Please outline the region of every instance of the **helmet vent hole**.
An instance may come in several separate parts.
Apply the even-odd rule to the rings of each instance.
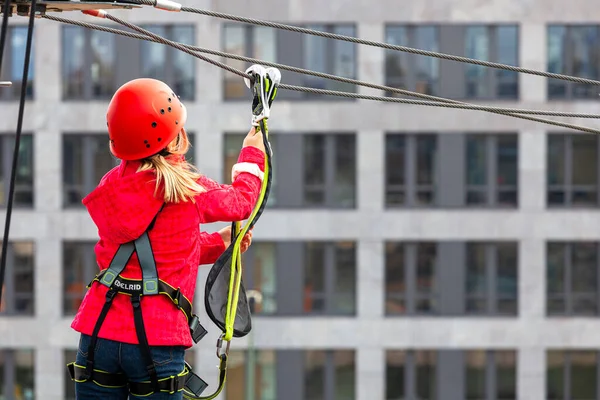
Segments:
[[[156,128],[157,127],[157,123],[156,122],[152,122],[152,128]]]
[[[148,144],[148,140],[144,140],[144,143],[147,144]]]
[[[161,109],[160,112],[162,114],[166,113],[165,112],[164,109]]]
[[[160,137],[156,139],[158,140],[156,141],[161,142],[162,138],[161,139]]]
[[[168,98],[168,102],[171,103],[172,101],[172,99],[170,98]]]
[[[178,125],[178,121],[175,121],[176,125]]]
[[[168,107],[168,112],[171,112],[172,110],[172,108],[170,107]]]
[[[150,148],[150,144],[146,144],[146,148]]]

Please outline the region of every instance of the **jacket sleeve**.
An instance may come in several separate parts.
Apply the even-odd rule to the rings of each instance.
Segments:
[[[220,184],[204,176],[200,178],[199,183],[207,190],[197,195],[195,199],[201,223],[225,222],[242,221],[249,217],[257,201],[264,176],[264,167],[265,155],[260,149],[253,147],[245,147],[241,151],[237,162],[234,166],[232,172],[232,185]]]
[[[216,261],[226,249],[222,238],[218,232],[210,234],[206,232],[200,232],[200,265],[208,264],[212,264],[216,262]]]

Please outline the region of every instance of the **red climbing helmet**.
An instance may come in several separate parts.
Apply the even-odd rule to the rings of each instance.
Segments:
[[[187,110],[171,88],[166,84],[158,80],[146,78],[141,78],[127,82],[116,91],[108,107],[107,114],[107,123],[111,152],[118,158],[125,160],[138,160],[154,155],[164,149],[178,134],[184,127],[187,117]]]

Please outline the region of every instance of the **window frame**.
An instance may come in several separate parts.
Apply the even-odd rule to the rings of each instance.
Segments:
[[[390,132],[385,134],[385,148],[384,207],[389,210],[395,209],[412,208],[435,208],[439,207],[439,192],[438,188],[439,184],[439,134],[434,132],[406,133],[394,133]],[[433,163],[433,183],[430,185],[419,184],[417,178],[420,171],[418,160],[419,159],[418,146],[419,139],[432,139],[434,144]],[[392,141],[401,138],[404,140],[404,164],[403,168],[404,176],[404,184],[402,185],[389,183],[390,173],[388,166],[388,162],[393,153],[391,150]],[[419,204],[417,200],[418,196],[422,192],[429,193],[432,200],[430,204]],[[402,193],[404,200],[403,204],[395,204],[390,202],[388,197],[396,193]]]
[[[399,349],[393,348],[385,350],[385,373],[384,377],[385,391],[385,400],[392,400],[415,399],[420,398],[417,393],[419,364],[417,358],[422,357],[431,361],[433,365],[431,369],[433,369],[434,388],[432,390],[432,395],[431,400],[438,399],[441,388],[439,386],[439,375],[441,371],[439,367],[440,350],[436,349]],[[395,365],[392,366],[390,359],[396,356],[404,356],[404,361],[401,368],[403,369],[403,380],[404,386],[403,388],[404,396],[400,398],[392,397],[388,392],[390,380],[390,371]]]
[[[4,384],[3,388],[0,387],[0,398],[7,399],[12,398],[7,395],[10,394],[15,393],[16,385],[17,370],[19,367],[17,360],[19,353],[23,354],[26,353],[31,359],[31,368],[32,388],[30,388],[35,398],[36,386],[36,373],[35,350],[30,348],[4,348],[0,350],[4,363],[0,364],[0,371],[5,375],[0,378],[0,382]]]
[[[553,354],[560,355],[562,352],[563,358],[563,362],[560,363],[558,368],[562,369],[563,391],[561,398],[549,397],[547,398],[551,400],[568,400],[572,399],[571,392],[573,388],[572,383],[574,381],[572,372],[573,366],[572,359],[575,354],[583,354],[594,355],[595,357],[596,376],[600,375],[600,353],[595,349],[580,348],[576,349],[551,348],[546,350],[545,377],[545,390],[548,394],[551,381],[549,378],[550,370],[549,366],[550,359]],[[596,378],[595,382],[596,399],[600,399],[600,381]]]
[[[27,25],[23,24],[12,24],[8,26],[6,41],[6,50],[2,61],[4,65],[0,66],[2,73],[0,76],[0,80],[13,81],[13,86],[5,90],[0,90],[0,104],[3,102],[14,102],[19,100],[22,84],[23,64],[16,72],[12,70],[12,61],[14,57],[12,42],[13,36],[16,30],[21,29],[27,31]],[[35,101],[35,87],[35,55],[36,51],[35,46],[35,40],[33,40],[31,51],[26,94],[25,101]],[[16,73],[20,80],[16,81],[10,77]]]
[[[37,287],[35,279],[36,273],[36,245],[34,241],[30,240],[9,240],[7,248],[6,266],[5,275],[4,288],[0,287],[0,290],[4,290],[4,294],[2,297],[2,304],[3,310],[0,314],[0,317],[14,318],[25,317],[34,317],[36,314],[36,298]],[[15,266],[16,251],[13,247],[17,244],[22,244],[32,247],[31,266],[31,272],[27,268],[25,271],[32,274],[33,285],[31,293],[24,294],[20,293],[19,298],[24,298],[31,302],[32,308],[30,312],[21,312],[16,310],[15,303],[17,300],[15,286],[15,274],[18,270]]]
[[[30,189],[26,184],[19,183],[18,175],[16,178],[15,185],[15,196],[13,202],[13,207],[19,209],[24,209],[31,210],[35,208],[36,198],[36,193],[35,189],[36,179],[35,169],[36,163],[36,156],[35,135],[29,132],[25,132],[21,135],[19,152],[24,151],[24,146],[30,141],[31,147],[30,151],[32,155],[31,160],[32,181]],[[0,198],[0,209],[5,209],[10,187],[10,181],[16,136],[15,134],[0,134],[1,147],[0,162],[2,162],[2,177],[4,194],[4,198]],[[26,204],[19,202],[16,195],[20,192],[31,192],[32,204]],[[19,153],[19,162],[23,162],[23,158]]]
[[[475,349],[471,350],[464,350],[464,365],[463,365],[465,377],[465,399],[470,400],[476,400],[473,398],[468,398],[468,358],[471,354],[475,355],[482,352],[485,358],[484,373],[484,398],[477,398],[477,400],[489,400],[504,399],[498,391],[498,361],[502,353],[510,353],[514,360],[514,368],[515,372],[514,381],[515,385],[514,389],[516,398],[518,395],[517,389],[518,385],[518,369],[519,365],[517,357],[518,357],[517,351],[510,349],[505,350],[483,349]]]

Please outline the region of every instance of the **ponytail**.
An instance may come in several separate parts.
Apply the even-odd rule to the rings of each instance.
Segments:
[[[158,193],[162,185],[162,193],[165,202],[171,202],[175,203],[191,201],[194,202],[194,197],[198,194],[204,192],[205,188],[198,183],[199,173],[194,166],[188,163],[183,156],[189,149],[189,141],[186,132],[182,129],[178,136],[165,148],[165,151],[142,160],[138,171],[150,170],[154,170],[156,174],[156,187],[155,194]]]

